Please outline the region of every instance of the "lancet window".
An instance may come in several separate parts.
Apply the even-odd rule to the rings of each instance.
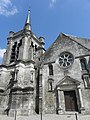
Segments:
[[[48,82],[48,91],[51,92],[53,91],[53,81],[54,83],[53,79],[49,79]]]
[[[49,64],[49,75],[53,75],[53,65],[51,64]]]

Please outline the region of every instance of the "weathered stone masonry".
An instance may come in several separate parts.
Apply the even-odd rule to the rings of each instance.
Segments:
[[[71,36],[63,33],[60,34],[55,41],[49,48],[50,49],[45,50],[44,45],[44,39],[43,37],[39,37],[39,38],[32,32],[30,20],[30,11],[29,9],[25,24],[23,29],[16,33],[12,31],[10,31],[8,39],[6,52],[4,53],[3,62],[0,66],[0,114],[14,115],[16,110],[17,111],[17,115],[27,115],[38,114],[43,111],[43,114],[66,114],[70,113],[77,112],[81,114],[90,114],[90,40]]]

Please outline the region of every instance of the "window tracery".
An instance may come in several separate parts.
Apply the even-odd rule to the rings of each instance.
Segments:
[[[72,64],[74,60],[73,55],[71,53],[67,52],[62,52],[59,57],[59,63],[61,68],[66,68],[72,65]]]

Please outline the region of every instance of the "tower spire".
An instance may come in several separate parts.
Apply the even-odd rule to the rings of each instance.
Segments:
[[[25,24],[24,29],[31,30],[31,26],[30,19],[30,10],[29,8],[28,13]]]

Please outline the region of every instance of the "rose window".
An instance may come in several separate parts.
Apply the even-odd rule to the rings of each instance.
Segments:
[[[74,60],[73,55],[71,53],[67,52],[62,52],[64,53],[61,53],[59,57],[59,61],[60,67],[65,68],[66,68],[72,65],[72,64]]]

